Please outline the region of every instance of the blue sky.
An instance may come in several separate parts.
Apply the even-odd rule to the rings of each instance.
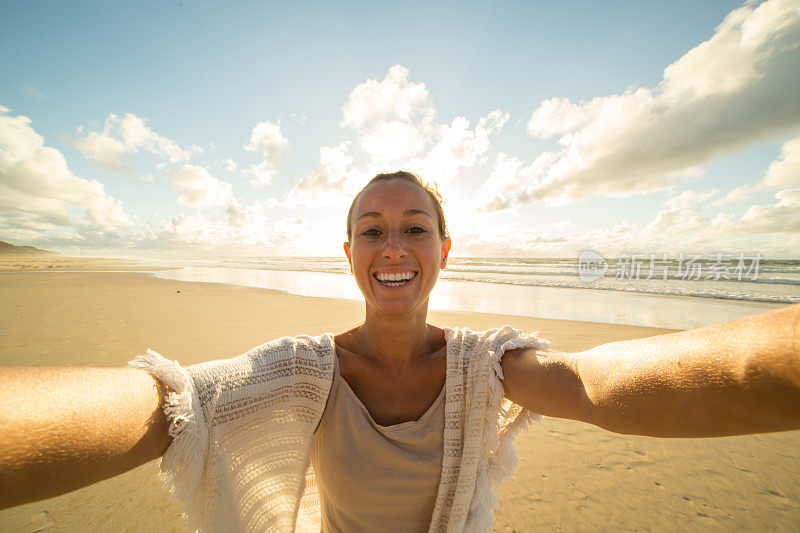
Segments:
[[[756,2],[505,2],[294,4],[237,3],[231,6],[193,3],[0,3],[0,240],[80,254],[283,255],[339,255],[348,197],[376,172],[406,168],[438,182],[445,196],[456,255],[573,256],[586,247],[605,253],[761,253],[768,257],[796,257],[800,246],[800,68],[800,4],[795,0]]]

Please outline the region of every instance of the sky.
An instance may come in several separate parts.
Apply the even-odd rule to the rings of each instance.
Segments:
[[[799,258],[800,241],[800,0],[603,2],[255,2],[217,3],[195,2],[0,2],[0,240],[69,254],[124,257],[341,256],[346,214],[352,196],[376,173],[408,169],[437,184],[444,198],[455,256],[575,257],[586,248],[604,254],[760,254],[767,258]]]

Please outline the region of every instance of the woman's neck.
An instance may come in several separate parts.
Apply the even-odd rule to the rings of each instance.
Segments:
[[[360,355],[368,357],[385,366],[388,370],[402,372],[429,354],[437,351],[442,345],[442,331],[426,323],[427,313],[392,317],[380,316],[367,312],[364,323],[350,332],[345,348]]]

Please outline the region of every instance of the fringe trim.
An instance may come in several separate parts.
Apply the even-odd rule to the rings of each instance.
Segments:
[[[487,375],[489,390],[483,444],[484,452],[479,460],[476,488],[465,530],[478,532],[491,531],[494,523],[494,514],[499,506],[498,494],[503,482],[512,475],[519,460],[513,447],[513,440],[522,431],[530,427],[534,421],[541,421],[541,415],[532,412],[504,398],[504,390],[501,382],[504,377],[500,363],[505,352],[512,349],[521,348],[546,349],[550,342],[536,337],[538,331],[528,335],[507,325],[497,331],[497,338],[512,337],[502,343],[499,349],[489,352],[489,365],[495,376]]]
[[[173,440],[162,458],[160,477],[163,484],[175,498],[181,502],[184,514],[190,522],[190,526],[198,530],[204,525],[202,521],[206,514],[205,502],[201,480],[208,444],[208,432],[200,402],[189,373],[175,361],[168,360],[154,351],[148,349],[145,354],[138,356],[127,364],[131,367],[145,370],[171,390],[165,398],[164,411],[169,422],[169,434]]]

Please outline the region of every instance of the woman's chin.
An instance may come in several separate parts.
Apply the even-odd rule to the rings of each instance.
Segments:
[[[404,299],[398,298],[393,300],[379,299],[374,299],[370,302],[367,302],[367,307],[371,308],[379,314],[387,317],[396,316],[406,316],[413,313],[427,313],[427,299],[420,301],[416,299]]]

